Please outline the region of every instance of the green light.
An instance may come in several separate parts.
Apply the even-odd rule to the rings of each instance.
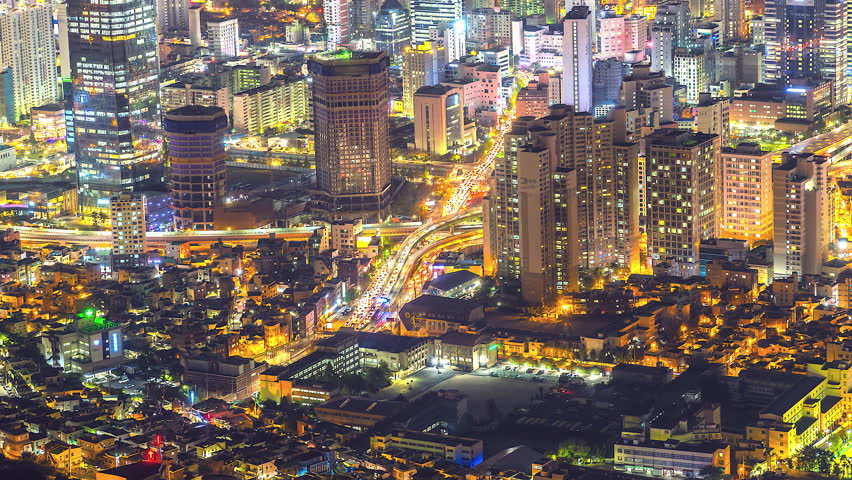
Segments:
[[[84,317],[90,319],[94,318],[96,313],[94,308],[86,308],[82,313]]]
[[[98,317],[94,319],[95,324],[99,326],[101,326],[105,325],[106,320],[102,317]]]
[[[487,348],[491,351],[495,350],[500,346],[496,343],[491,345]]]

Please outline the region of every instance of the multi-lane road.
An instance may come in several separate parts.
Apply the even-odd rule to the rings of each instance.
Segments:
[[[278,238],[289,240],[307,240],[319,226],[308,226],[295,228],[273,228],[242,230],[224,230],[181,232],[149,232],[146,236],[149,248],[164,248],[168,243],[185,241],[201,243],[213,243],[221,239],[227,242],[252,242],[274,235]],[[110,248],[112,240],[111,232],[45,228],[5,225],[6,228],[12,228],[18,231],[22,242],[32,244],[88,245],[97,248]],[[365,233],[379,234],[383,236],[408,236],[421,226],[421,222],[410,222],[408,223],[371,224],[364,225]]]
[[[512,110],[510,109],[497,127],[490,146],[480,161],[471,168],[464,172],[460,181],[444,203],[441,217],[437,219],[431,218],[422,226],[413,232],[400,243],[395,253],[375,273],[373,280],[353,306],[354,312],[350,321],[351,326],[367,329],[375,328],[374,320],[382,318],[387,312],[393,312],[400,306],[405,288],[423,257],[429,252],[446,243],[446,236],[434,235],[456,225],[474,220],[481,215],[481,208],[471,209],[467,208],[476,191],[486,189],[488,179],[493,171],[496,158],[503,149],[503,138],[511,127]],[[482,237],[481,224],[479,224],[478,239]],[[469,240],[477,237],[472,234],[470,239],[465,237],[460,240]]]

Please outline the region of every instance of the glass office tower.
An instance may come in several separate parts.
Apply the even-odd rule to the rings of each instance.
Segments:
[[[83,216],[102,215],[108,210],[110,198],[123,191],[135,191],[163,181],[161,149],[158,72],[159,68],[156,32],[156,14],[153,0],[67,0],[68,37],[71,73],[75,149],[80,192],[79,203]]]

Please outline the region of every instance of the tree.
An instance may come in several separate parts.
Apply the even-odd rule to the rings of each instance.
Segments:
[[[591,452],[591,448],[586,442],[575,440],[565,440],[560,443],[556,454],[555,455],[556,459],[564,460],[570,463],[582,463],[590,457]]]
[[[547,369],[551,369],[551,370],[556,368],[556,364],[554,360],[550,358],[546,357],[544,357],[540,359],[539,363],[541,367]]]
[[[812,446],[804,446],[794,456],[794,460],[797,467],[801,470],[820,473],[828,473],[834,459],[834,455],[829,451]]]
[[[722,480],[723,476],[723,471],[719,467],[708,465],[700,470],[699,474],[703,480]]]

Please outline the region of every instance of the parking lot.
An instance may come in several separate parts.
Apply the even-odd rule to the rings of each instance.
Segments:
[[[560,376],[564,374],[563,384],[566,380],[574,384],[580,384],[593,385],[608,381],[608,376],[602,373],[591,374],[581,370],[546,370],[542,369],[504,364],[498,364],[497,366],[487,369],[482,369],[472,374],[476,375],[515,379],[528,381],[534,383],[558,384]]]

